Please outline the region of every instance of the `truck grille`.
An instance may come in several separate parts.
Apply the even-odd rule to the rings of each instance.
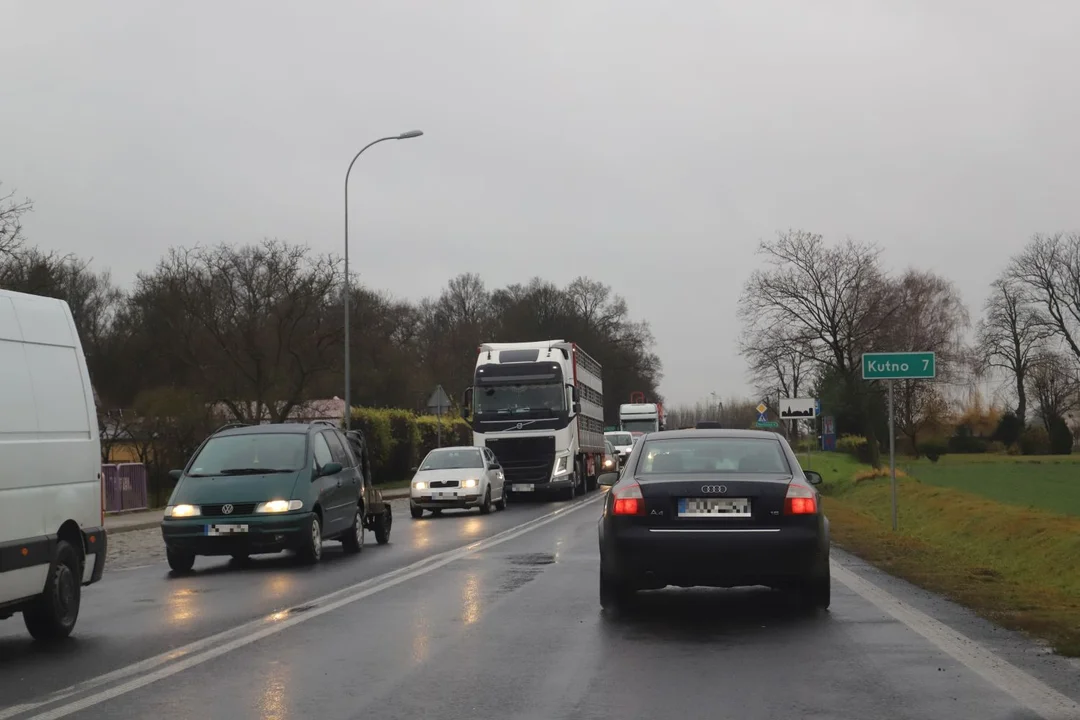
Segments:
[[[505,480],[511,483],[544,483],[549,481],[555,458],[555,437],[524,437],[522,438],[502,438],[486,439],[485,444],[495,455],[503,469]]]

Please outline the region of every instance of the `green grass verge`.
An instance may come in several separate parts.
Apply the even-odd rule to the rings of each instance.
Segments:
[[[387,490],[404,489],[410,487],[411,479],[406,479],[402,480],[393,481],[386,483],[377,482],[375,485],[379,490]]]
[[[982,494],[920,481],[925,469],[921,463],[908,464],[912,477],[898,478],[899,532],[891,532],[891,509],[888,477],[859,479],[870,471],[849,456],[831,453],[814,456],[811,467],[824,475],[824,509],[830,519],[833,542],[889,572],[968,606],[986,618],[1008,628],[1026,631],[1049,642],[1059,654],[1080,657],[1080,517],[995,500]],[[989,473],[1008,470],[1003,466],[1021,463],[1009,458],[954,463],[958,465],[977,465]]]
[[[925,483],[975,493],[1000,502],[1023,507],[1080,516],[1080,455],[1072,456],[1015,457],[998,455],[946,455],[935,464],[923,459],[916,461],[907,460],[898,462],[898,466]]]

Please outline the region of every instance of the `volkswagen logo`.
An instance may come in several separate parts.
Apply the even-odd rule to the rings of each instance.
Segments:
[[[231,504],[226,504],[222,506],[221,511],[223,515],[228,515],[232,513],[235,507]]]
[[[701,492],[707,494],[711,494],[720,493],[718,494],[726,493],[727,489],[725,485],[707,485],[701,487]]]

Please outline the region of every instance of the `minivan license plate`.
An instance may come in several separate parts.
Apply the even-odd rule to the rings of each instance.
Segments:
[[[249,529],[247,524],[223,524],[219,525],[206,525],[206,536],[217,536],[240,533],[247,533]]]

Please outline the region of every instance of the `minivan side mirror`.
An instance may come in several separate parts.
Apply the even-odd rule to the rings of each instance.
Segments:
[[[603,473],[598,476],[598,484],[601,486],[612,486],[618,482],[619,477],[618,473]]]
[[[183,474],[183,470],[179,469],[173,469],[168,472],[169,477],[175,480],[179,480]]]
[[[809,483],[812,485],[818,485],[823,482],[823,478],[818,472],[810,470],[804,470],[804,475]]]
[[[330,476],[339,473],[343,470],[342,464],[335,462],[331,462],[321,467],[319,475],[322,476]]]

